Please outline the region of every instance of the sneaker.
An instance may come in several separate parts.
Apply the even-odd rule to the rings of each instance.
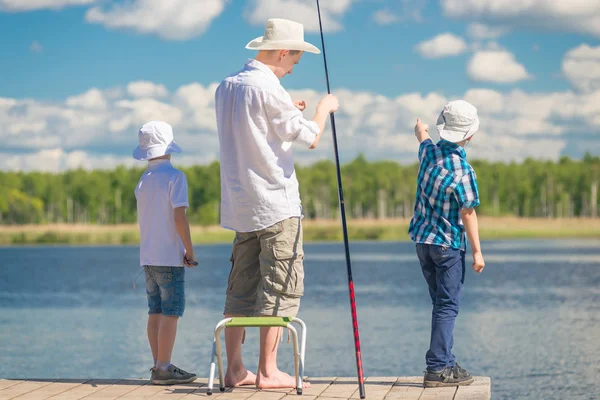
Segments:
[[[472,376],[464,369],[454,366],[456,367],[446,367],[440,371],[434,372],[425,371],[423,388],[440,387],[465,386],[471,384],[474,380]]]
[[[457,363],[453,368],[454,374],[457,378],[472,378],[472,377],[468,372],[467,370],[463,368]]]
[[[192,382],[197,378],[196,374],[187,372],[171,364],[166,371],[154,368],[152,370],[152,375],[151,380],[152,384],[157,385],[187,384]]]

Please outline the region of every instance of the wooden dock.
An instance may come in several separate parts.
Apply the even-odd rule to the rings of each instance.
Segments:
[[[198,379],[193,383],[185,385],[161,386],[152,385],[148,380],[125,379],[103,380],[92,379],[88,380],[65,379],[57,380],[30,379],[26,380],[0,379],[0,400],[17,399],[63,399],[67,400],[86,399],[167,399],[171,400],[183,398],[192,399],[199,397],[222,400],[283,400],[350,400],[359,399],[356,378],[307,378],[313,387],[304,390],[304,396],[297,396],[294,390],[258,390],[252,386],[241,388],[228,389],[222,393],[216,385],[216,392],[209,398],[206,393],[206,379]],[[491,396],[491,380],[486,377],[475,377],[475,382],[469,386],[446,388],[424,389],[422,385],[423,377],[372,377],[366,379],[365,386],[367,400],[488,400]]]

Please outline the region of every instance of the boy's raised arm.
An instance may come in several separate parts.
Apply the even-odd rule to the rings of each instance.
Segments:
[[[192,267],[197,266],[197,262],[194,253],[191,237],[190,229],[188,221],[186,215],[186,207],[181,206],[174,209],[174,220],[176,227],[178,233],[183,243],[186,253],[184,259],[185,266]]]
[[[418,117],[415,127],[415,135],[420,143],[421,143],[426,140],[431,139],[428,132],[429,126],[426,124],[422,123],[422,122]]]

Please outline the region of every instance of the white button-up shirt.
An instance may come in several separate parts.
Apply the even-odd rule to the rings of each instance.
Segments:
[[[221,200],[221,226],[239,232],[249,232],[263,229],[287,218],[302,216],[298,182],[294,167],[291,143],[298,142],[310,148],[320,130],[317,123],[307,120],[294,105],[290,96],[281,85],[276,75],[264,64],[255,60],[249,60],[241,71],[224,79],[216,91],[215,102],[220,148]]]

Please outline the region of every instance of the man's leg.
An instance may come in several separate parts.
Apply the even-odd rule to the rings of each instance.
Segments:
[[[231,256],[232,268],[229,277],[224,314],[225,318],[236,317],[253,316],[255,307],[257,286],[260,280],[260,268],[259,264],[260,244],[255,233],[236,233]],[[244,328],[225,328],[225,337],[227,360],[227,368],[225,376],[225,386],[232,387],[255,384],[256,375],[245,368],[242,358],[242,343],[244,336]]]
[[[260,238],[261,243],[260,264],[262,279],[259,285],[257,303],[257,313],[262,316],[281,316],[292,317],[297,314],[304,289],[303,282],[304,272],[303,267],[302,228],[299,218],[290,218],[261,231]],[[296,382],[294,377],[279,370],[277,366],[277,352],[282,329],[275,327],[262,327],[260,331],[260,351],[259,364],[256,382],[257,387],[262,389],[271,388],[296,388]],[[310,387],[309,383],[304,383],[304,387]]]

